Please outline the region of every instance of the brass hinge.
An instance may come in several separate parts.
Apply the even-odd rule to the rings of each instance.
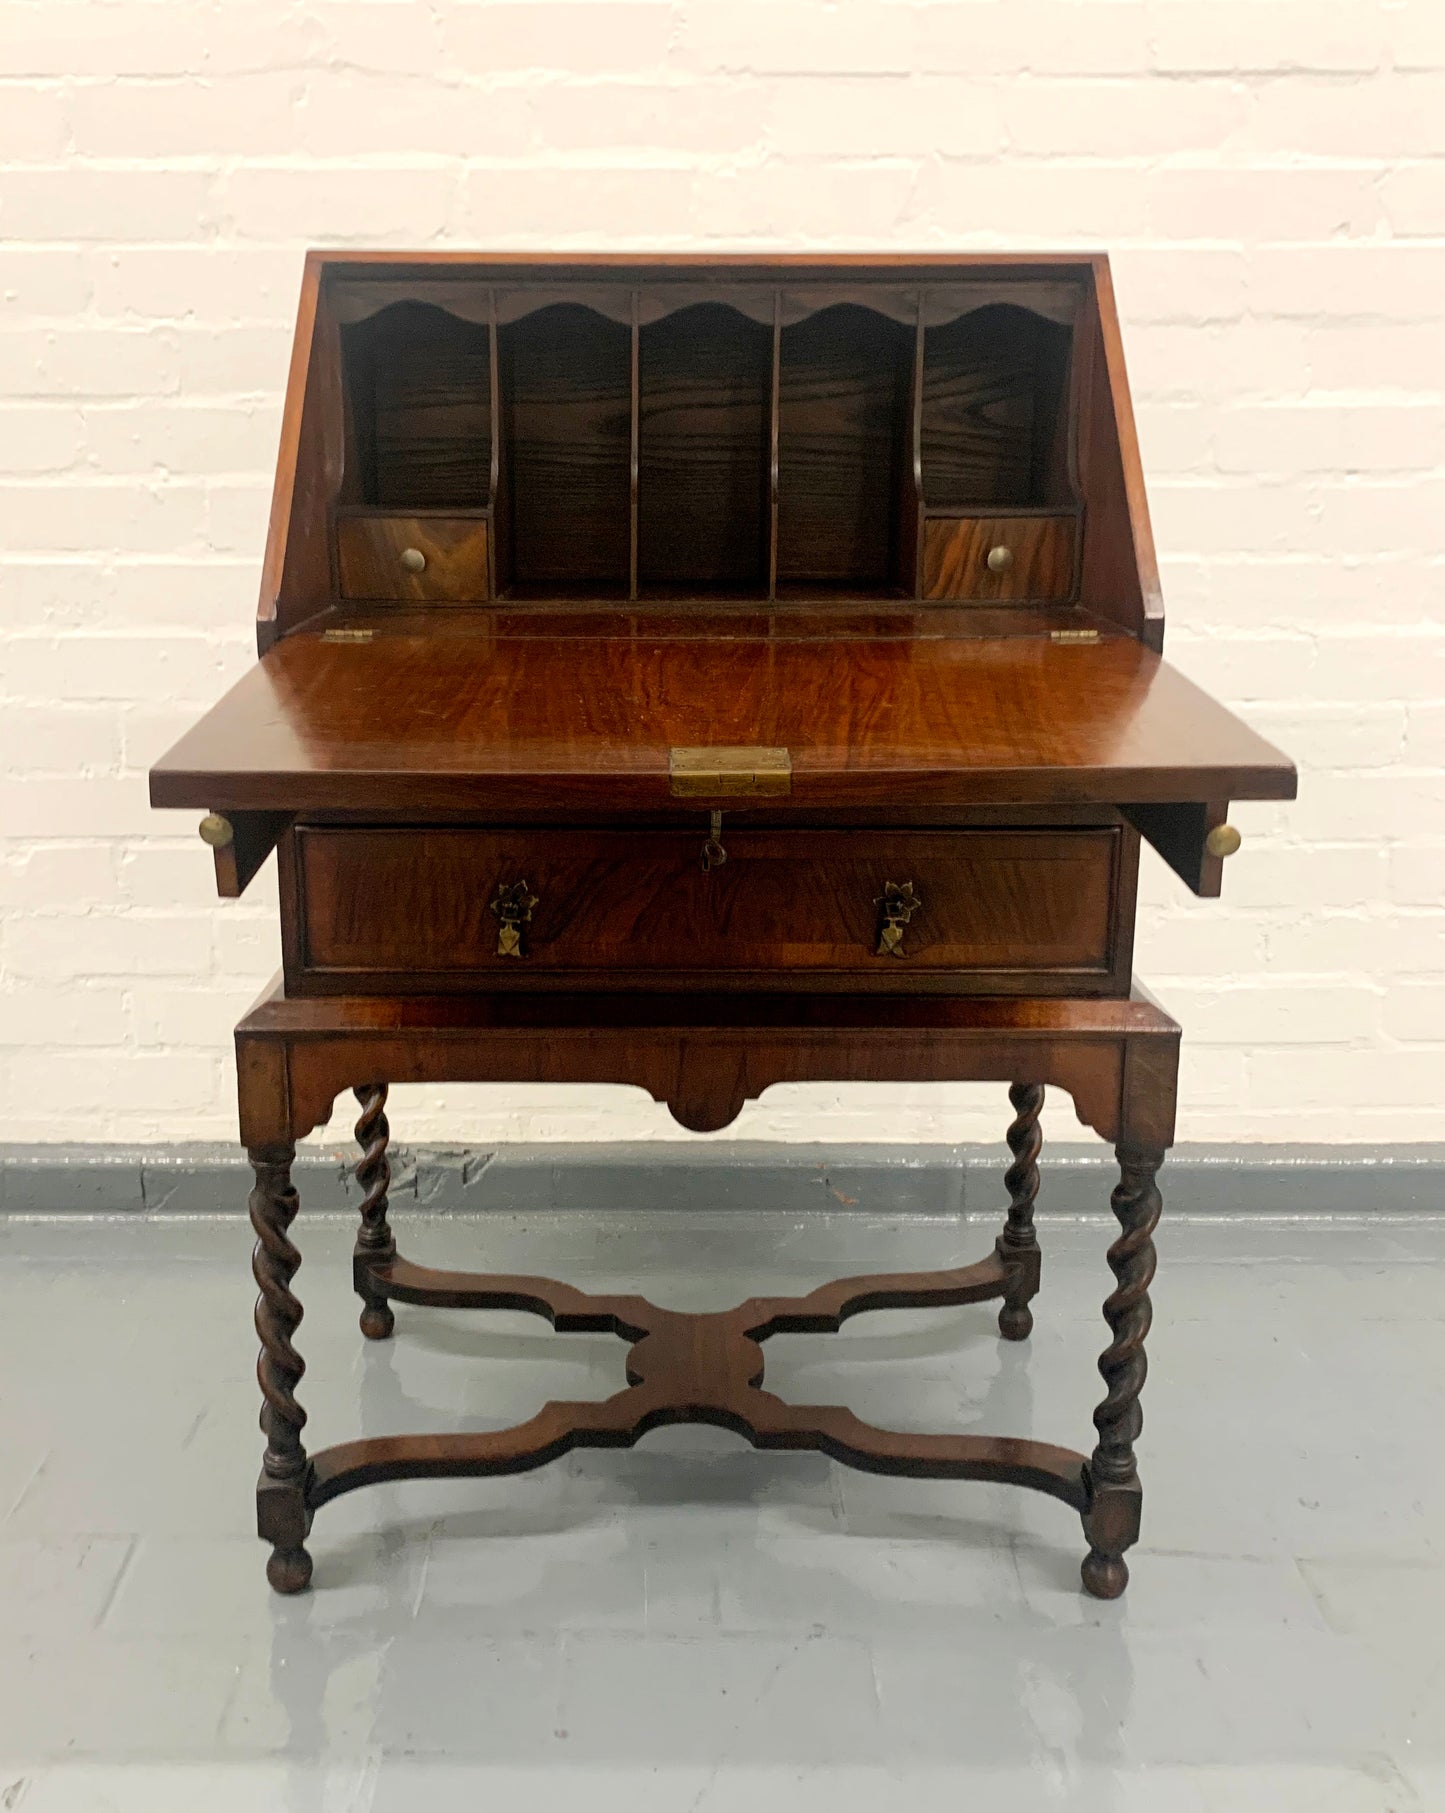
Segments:
[[[322,632],[321,640],[330,643],[368,643],[372,641],[374,633],[370,628],[329,628]]]
[[[1055,629],[1050,632],[1050,640],[1057,644],[1094,644],[1099,642],[1100,636],[1098,629]]]
[[[754,746],[673,747],[669,757],[670,792],[673,797],[726,797],[787,795],[791,789],[791,759],[787,748]]]

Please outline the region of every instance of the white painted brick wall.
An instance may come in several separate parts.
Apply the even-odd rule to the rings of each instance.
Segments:
[[[147,810],[145,766],[252,659],[252,611],[301,251],[308,242],[513,247],[955,248],[1106,245],[1113,253],[1171,616],[1171,656],[1295,752],[1304,770],[1298,806],[1240,806],[1246,840],[1220,904],[1194,902],[1146,855],[1139,969],[1187,1018],[1182,1133],[1195,1139],[1445,1139],[1445,4],[1418,0],[456,0],[6,0],[0,31],[0,595],[1,1139],[177,1139],[232,1133],[230,1025],[278,962],[271,876],[241,904],[219,905],[189,819]],[[463,1139],[668,1137],[679,1133],[660,1108],[615,1090],[408,1091],[406,1135]],[[732,1130],[752,1137],[942,1139],[999,1132],[999,1091],[777,1089]]]

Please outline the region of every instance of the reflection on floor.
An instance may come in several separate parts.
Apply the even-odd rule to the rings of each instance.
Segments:
[[[1401,1813],[1445,1803],[1445,1223],[1169,1223],[1165,1213],[1144,1435],[1145,1529],[1126,1599],[1108,1606],[1080,1596],[1078,1522],[1061,1504],[1003,1488],[866,1478],[814,1456],[759,1456],[720,1431],[664,1430],[630,1453],[584,1453],[517,1480],[411,1484],[356,1493],[317,1517],[315,1590],[289,1602],[270,1594],[249,1519],[258,1452],[246,1226],[240,1219],[5,1222],[0,1240],[0,1808],[352,1813],[580,1804],[593,1813],[748,1813],[961,1808]],[[767,1345],[769,1383],[796,1400],[842,1401],[879,1423],[1028,1434],[1088,1447],[1109,1226],[1042,1222],[1046,1266],[1032,1342],[1000,1344],[991,1307],[862,1317],[840,1336],[780,1337]],[[550,1272],[596,1289],[632,1286],[679,1308],[721,1307],[757,1291],[801,1291],[836,1273],[958,1262],[988,1250],[994,1224],[734,1214],[400,1220],[403,1250],[436,1264]],[[622,1383],[623,1344],[605,1336],[554,1336],[531,1318],[399,1309],[395,1342],[363,1344],[349,1287],[350,1225],[302,1216],[303,1397],[313,1446],[361,1431],[496,1426],[528,1416],[546,1396],[604,1395]]]

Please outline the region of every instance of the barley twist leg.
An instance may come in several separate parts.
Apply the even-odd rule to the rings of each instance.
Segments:
[[[354,1132],[363,1152],[354,1170],[363,1195],[353,1261],[355,1288],[364,1301],[359,1324],[364,1337],[377,1341],[391,1336],[394,1328],[394,1313],[384,1296],[378,1295],[369,1269],[372,1261],[392,1259],[397,1249],[388,1218],[388,1192],[392,1178],[388,1152],[390,1132],[385,1110],[389,1087],[381,1083],[357,1087],[353,1092],[362,1110]]]
[[[1039,1188],[1038,1159],[1043,1141],[1038,1122],[1044,1098],[1043,1085],[1014,1083],[1008,1095],[1016,1116],[1006,1134],[1013,1160],[1004,1177],[1010,1200],[1006,1224],[995,1245],[1006,1266],[1008,1281],[998,1319],[1002,1337],[1016,1341],[1026,1339],[1034,1327],[1029,1302],[1039,1289],[1041,1257],[1034,1224],[1034,1204]]]
[[[313,1563],[303,1544],[311,1522],[306,1506],[308,1462],[301,1435],[307,1418],[294,1393],[306,1367],[291,1339],[302,1318],[302,1307],[290,1287],[301,1256],[287,1234],[299,1208],[298,1196],[289,1176],[295,1147],[288,1143],[250,1149],[249,1155],[256,1181],[249,1199],[250,1217],[257,1236],[251,1267],[259,1290],[255,1311],[255,1328],[261,1344],[256,1371],[263,1398],[260,1425],[267,1439],[258,1491],[258,1531],[274,1547],[266,1571],[275,1591],[297,1593],[309,1584]]]
[[[1084,1587],[1097,1598],[1118,1598],[1130,1577],[1122,1554],[1138,1537],[1141,1493],[1134,1451],[1143,1421],[1139,1398],[1147,1373],[1145,1342],[1153,1315],[1148,1291],[1157,1265],[1153,1237],[1163,1203],[1154,1177],[1163,1159],[1162,1151],[1129,1150],[1121,1146],[1117,1151],[1122,1176],[1110,1202],[1122,1232],[1109,1250],[1108,1261],[1117,1282],[1102,1311],[1114,1337],[1097,1363],[1108,1390],[1093,1416],[1099,1439],[1087,1467],[1091,1502],[1083,1520],[1091,1548],[1081,1568]]]

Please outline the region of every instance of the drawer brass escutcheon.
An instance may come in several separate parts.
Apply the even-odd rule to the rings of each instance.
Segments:
[[[924,905],[911,880],[901,885],[890,881],[885,884],[885,893],[874,902],[880,908],[879,939],[875,955],[902,958],[907,955],[903,947],[905,931],[913,916]]]
[[[791,758],[787,748],[758,746],[699,746],[671,748],[669,756],[670,793],[674,797],[730,797],[787,795],[791,790]]]
[[[1099,642],[1100,636],[1097,629],[1055,629],[1050,632],[1050,640],[1057,644],[1082,645],[1091,645]]]
[[[497,956],[523,958],[523,926],[530,922],[533,908],[538,904],[538,896],[531,892],[526,880],[513,883],[499,882],[496,894],[489,907],[499,920]]]

